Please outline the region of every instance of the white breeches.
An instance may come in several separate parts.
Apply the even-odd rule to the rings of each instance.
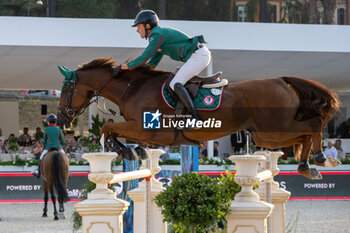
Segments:
[[[46,154],[48,151],[49,150],[45,149],[40,156],[40,160],[42,160],[42,159]],[[60,152],[65,153],[62,148],[60,151]]]
[[[178,71],[175,76],[170,83],[170,86],[173,91],[174,89],[174,85],[179,82],[180,83],[184,85],[188,81],[194,76],[199,74],[203,69],[207,67],[210,62],[211,58],[211,54],[209,50],[204,46],[204,47],[197,49],[191,56],[188,60]]]

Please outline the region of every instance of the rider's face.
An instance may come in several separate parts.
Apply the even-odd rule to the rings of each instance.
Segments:
[[[144,24],[138,24],[137,27],[137,31],[140,35],[141,38],[145,38],[146,36],[146,32]],[[147,25],[146,23],[146,27],[149,28],[150,28],[148,23]]]
[[[146,32],[146,31],[143,24],[138,24],[137,27],[137,31],[140,35],[141,38],[145,38]]]

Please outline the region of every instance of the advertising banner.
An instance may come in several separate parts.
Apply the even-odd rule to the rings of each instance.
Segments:
[[[320,180],[310,180],[300,175],[296,172],[281,172],[274,178],[279,183],[281,188],[285,189],[291,192],[291,200],[331,199],[350,199],[350,171],[337,171],[335,172],[320,172],[324,179]],[[23,202],[42,202],[44,195],[42,184],[42,179],[37,179],[29,173],[0,173],[0,203]],[[72,172],[68,185],[68,192],[69,196],[72,201],[79,201],[84,184],[89,180],[87,178],[88,172]],[[157,176],[158,180],[162,182],[164,187],[171,185],[171,182],[174,176],[179,175],[179,172],[162,170],[162,172]],[[204,174],[213,177],[218,177],[225,172],[200,172],[200,174]],[[119,186],[123,189],[123,183],[121,182]],[[121,191],[115,190],[120,195]]]

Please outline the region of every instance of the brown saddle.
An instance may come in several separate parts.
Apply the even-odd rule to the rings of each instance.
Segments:
[[[219,79],[222,74],[223,73],[220,71],[210,76],[205,77],[195,76],[186,83],[185,87],[189,93],[192,99],[194,99],[198,93],[199,90],[201,87],[208,86],[204,88],[209,88],[211,84],[212,85],[218,84],[219,85],[223,81]],[[176,94],[172,91],[169,85],[171,81],[174,77],[176,75],[172,75],[167,79],[166,83],[167,91],[171,94],[173,98],[177,99],[177,98]],[[227,84],[228,83],[224,82],[223,86]]]

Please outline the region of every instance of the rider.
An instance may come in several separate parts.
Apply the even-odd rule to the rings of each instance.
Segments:
[[[60,128],[56,126],[57,122],[57,116],[54,114],[49,114],[46,120],[49,126],[45,128],[43,142],[44,147],[44,151],[41,153],[39,162],[38,169],[33,172],[32,174],[38,178],[40,178],[40,165],[41,161],[46,154],[49,150],[56,149],[63,153],[64,153],[62,145],[63,145],[64,141],[64,137],[62,132]]]
[[[137,32],[140,34],[141,38],[149,39],[149,43],[142,55],[133,60],[121,65],[121,70],[132,70],[146,63],[154,67],[158,65],[164,54],[167,55],[174,60],[185,62],[185,63],[178,71],[170,83],[170,87],[176,94],[186,109],[194,119],[199,120],[197,112],[195,109],[191,98],[184,86],[192,77],[200,73],[209,63],[211,59],[211,52],[201,43],[206,43],[202,35],[198,36],[192,38],[180,31],[175,29],[159,26],[159,20],[157,14],[151,10],[143,10],[137,14],[137,15],[132,26],[137,28]]]

